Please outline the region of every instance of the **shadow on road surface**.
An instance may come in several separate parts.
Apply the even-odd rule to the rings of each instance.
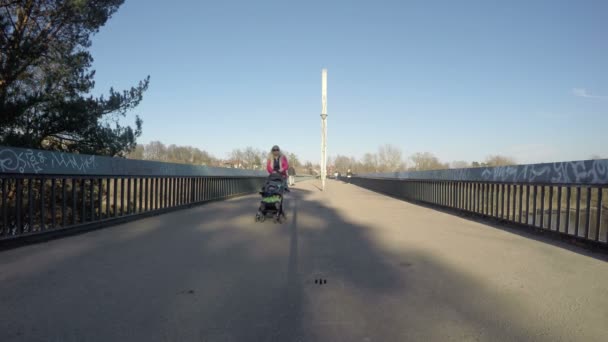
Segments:
[[[286,200],[288,223],[279,226],[270,222],[253,223],[259,197],[250,196],[176,212],[86,234],[5,252],[0,257],[0,340],[7,341],[353,341],[473,340],[554,341],[553,328],[562,322],[536,324],[536,312],[531,312],[514,296],[504,297],[504,289],[491,288],[423,250],[406,249],[397,252],[386,250],[375,238],[376,228],[356,224],[346,218],[309,185],[298,184]],[[315,284],[316,279],[325,279],[327,284]],[[529,295],[522,288],[521,299]]]

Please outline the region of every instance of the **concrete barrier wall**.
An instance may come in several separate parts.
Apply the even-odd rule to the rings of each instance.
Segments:
[[[380,173],[374,173],[359,175],[357,177],[372,178],[380,178],[422,180],[465,181],[473,182],[477,181],[486,182],[515,183],[542,184],[574,184],[597,185],[608,185],[608,159],[591,160],[522,165],[495,167],[490,167],[423,171]]]
[[[246,176],[263,177],[267,175],[266,171],[260,171],[212,167],[152,161],[135,160],[122,158],[57,152],[31,149],[26,149],[0,146],[0,174],[80,175],[97,176],[151,176],[160,177],[167,176],[188,177],[207,176],[240,177]]]

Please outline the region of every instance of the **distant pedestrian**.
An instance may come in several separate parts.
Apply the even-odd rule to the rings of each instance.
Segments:
[[[288,169],[289,182],[289,186],[293,186],[295,184],[295,180],[296,172],[294,167],[292,166],[291,165]]]

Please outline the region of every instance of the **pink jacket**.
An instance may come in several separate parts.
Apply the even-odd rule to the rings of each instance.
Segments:
[[[282,155],[278,158],[280,158],[280,165],[281,170],[278,172],[281,174],[285,177],[287,176],[287,171],[289,167],[288,161],[286,157]],[[269,158],[267,161],[267,170],[269,174],[273,173],[274,169],[273,166],[274,162],[273,158]]]

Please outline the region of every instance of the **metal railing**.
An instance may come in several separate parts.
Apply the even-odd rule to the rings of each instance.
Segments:
[[[139,216],[150,215],[212,201],[255,192],[259,190],[266,176],[261,172],[134,160],[0,147],[0,241],[10,240],[81,227],[106,225]]]
[[[504,167],[381,174],[373,174],[354,177],[350,182],[356,185],[399,198],[462,211],[553,232],[606,246],[608,241],[608,160],[588,161],[525,165]]]

